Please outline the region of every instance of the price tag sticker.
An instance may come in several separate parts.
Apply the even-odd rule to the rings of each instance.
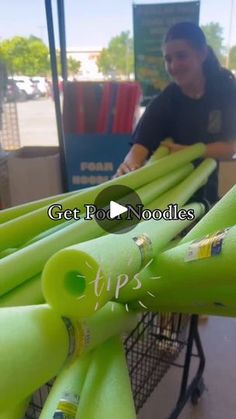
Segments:
[[[192,242],[188,247],[185,259],[186,262],[207,258],[219,255],[222,251],[222,247],[223,245],[224,239],[229,229],[228,228],[226,229],[207,236],[203,239]]]

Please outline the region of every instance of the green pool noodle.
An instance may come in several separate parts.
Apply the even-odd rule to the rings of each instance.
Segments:
[[[145,185],[137,189],[136,192],[145,208],[149,208],[149,204],[155,199],[167,191],[172,187],[176,185],[182,180],[189,174],[193,171],[194,166],[190,163],[176,170],[172,171],[172,172]],[[124,196],[124,206],[128,202],[133,202],[133,196],[132,193],[129,201],[129,195]]]
[[[86,377],[81,396],[81,399],[76,418],[77,419],[135,419],[136,415],[126,360],[122,344],[120,338],[115,337],[100,345],[94,352]]]
[[[143,167],[133,172],[131,172],[121,177],[112,179],[89,190],[81,191],[78,196],[75,194],[62,200],[62,205],[63,209],[75,207],[84,211],[84,204],[89,203],[93,203],[98,193],[108,186],[117,185],[123,185],[135,189],[164,175],[203,155],[205,151],[205,144],[199,143],[177,152],[173,155],[169,155],[154,163]],[[40,233],[52,226],[55,221],[51,220],[47,215],[48,206],[46,206],[0,225],[0,251],[10,247],[18,247]]]
[[[7,410],[1,411],[0,412],[0,419],[24,419],[27,408],[30,401],[30,398],[27,398],[27,399],[22,402],[21,402],[16,405],[11,405]]]
[[[236,317],[235,297],[236,287],[231,287],[228,289],[225,287],[217,287],[204,288],[204,292],[196,288],[190,291],[189,289],[188,298],[184,298],[179,302],[172,298],[172,292],[169,293],[169,299],[164,295],[162,294],[159,302],[155,301],[151,301],[150,296],[141,300],[146,307],[145,311],[157,311],[158,306],[158,312],[173,312],[195,314],[202,314],[231,317]],[[139,310],[141,309],[140,304],[136,301],[135,308]],[[129,308],[134,308],[132,302]]]
[[[125,287],[121,289],[117,301],[123,304],[129,303],[137,300],[151,294],[155,291],[156,281],[156,277],[153,273],[148,267],[143,269],[135,276],[136,278],[129,282]],[[171,249],[180,244],[180,238],[169,241],[168,245],[163,248],[163,252]],[[134,309],[137,309],[136,305]]]
[[[115,303],[110,303],[89,318],[79,322],[75,320],[71,321],[67,319],[62,320],[48,305],[2,308],[0,310],[0,368],[1,372],[0,387],[0,410],[6,409],[13,400],[17,402],[25,398],[52,378],[58,374],[69,354],[73,356],[82,354],[89,351],[112,336],[130,331],[136,325],[137,319],[135,313],[128,312],[122,305]]]
[[[236,201],[236,186],[233,186],[221,199],[190,231],[179,243],[185,243],[192,240],[201,239],[205,235],[213,233],[214,231],[221,230],[232,225],[236,224],[236,217],[235,213]],[[155,287],[155,282],[147,278],[143,285],[147,289],[151,291],[153,286],[152,281]],[[143,292],[137,289],[137,293],[141,293]],[[161,305],[159,309],[163,310],[163,305]],[[216,307],[214,307],[213,313],[215,313]],[[220,314],[222,311],[219,307]],[[209,306],[208,309],[208,313],[211,314],[209,311]],[[187,312],[185,308],[183,312]],[[142,276],[143,280],[144,278],[143,274]],[[187,310],[190,310],[188,306]],[[191,305],[191,309],[193,309]]]
[[[60,372],[55,380],[41,412],[40,415],[40,419],[52,419],[55,412],[67,414],[71,414],[72,417],[75,417],[78,407],[80,400],[82,389],[93,351],[90,352],[81,356],[81,357],[71,361],[71,360],[67,362]]]
[[[166,247],[162,250],[164,251],[168,250],[175,247],[175,246],[179,245],[181,239],[180,238],[176,238],[172,240],[165,246]]]
[[[213,314],[217,314],[219,311],[225,315],[236,315],[236,305],[235,301],[236,289],[236,263],[235,259],[236,243],[236,226],[232,226],[226,233],[221,244],[221,251],[214,256],[211,256],[211,248],[209,242],[204,239],[205,246],[202,251],[202,259],[199,254],[194,260],[189,260],[189,252],[193,252],[193,242],[185,243],[166,251],[159,255],[149,267],[146,276],[147,280],[143,284],[143,294],[139,297],[146,297],[143,300],[145,305],[149,304],[148,308],[159,310],[161,306],[165,306],[172,307],[172,311],[176,310],[178,306],[187,306],[192,308],[192,311],[195,306],[199,313],[206,313],[209,308]],[[156,298],[149,296],[147,291],[151,292]],[[203,257],[204,253],[209,256]],[[149,273],[149,281],[147,277]]]
[[[46,237],[32,242],[17,251],[14,256],[0,261],[0,296],[14,288],[18,285],[42,271],[44,265],[49,257],[54,253],[62,248],[72,244],[91,239],[104,234],[104,230],[93,220],[88,222],[82,219],[80,220],[66,225],[64,229],[58,228],[51,237],[47,237],[51,234],[42,233]],[[145,191],[143,188],[142,197],[145,201]],[[161,179],[162,187],[164,182]]]
[[[156,149],[147,162],[147,164],[150,164],[156,161],[157,160],[159,160],[164,157],[168,155],[169,153],[169,148],[161,145]]]
[[[140,223],[131,232],[114,236],[110,235],[102,237],[63,249],[52,256],[46,264],[42,274],[42,288],[46,301],[61,315],[68,316],[85,317],[91,315],[95,309],[102,307],[106,302],[116,297],[122,285],[129,281],[159,252],[181,231],[190,224],[190,220],[176,220],[172,222],[163,220],[151,220]],[[194,210],[196,218],[204,211],[202,204],[193,204],[189,207]]]
[[[169,204],[173,204],[178,203],[176,204],[182,205],[188,201],[191,197],[207,180],[210,174],[215,170],[216,166],[216,161],[212,159],[208,158],[203,161],[193,172],[188,175],[188,177],[181,182],[176,186],[163,194],[155,200],[153,202],[154,208],[166,208]]]
[[[93,349],[111,337],[129,332],[137,325],[137,314],[127,309],[127,307],[115,302],[108,302],[106,305],[97,311],[94,311],[92,315],[77,322],[79,326],[79,353],[82,354],[87,352]]]
[[[236,224],[236,217],[235,213],[236,201],[236,186],[233,186],[221,199],[190,231],[185,237],[181,239],[180,244],[183,244],[189,241],[194,240],[201,239],[203,236]],[[143,292],[152,292],[153,281],[155,286],[155,280],[151,280],[149,276],[154,276],[146,272],[142,272],[141,278],[143,283],[142,289],[136,291],[136,295],[143,297]],[[126,302],[128,298],[127,295],[124,295],[124,300],[120,301]],[[126,292],[125,289],[121,291],[121,295]],[[160,306],[160,310],[162,310],[164,306]],[[126,287],[130,287],[129,283]]]
[[[51,255],[64,247],[100,236],[104,234],[103,229],[93,220],[87,222],[83,220],[79,220],[61,230],[19,250],[16,252],[0,260],[0,296],[11,290],[20,284],[38,274],[42,271],[44,265]]]
[[[54,226],[56,227],[51,227],[51,228],[45,231],[34,237],[29,241],[27,242],[22,246],[18,249],[24,248],[27,246],[32,244],[49,236],[50,235],[55,233],[69,226],[75,222],[77,222],[74,220],[69,220],[71,221],[66,221],[65,223],[57,225]]]
[[[154,263],[159,254],[161,253],[168,244],[172,246],[174,245],[169,242],[174,238],[183,230],[193,222],[193,220],[183,220],[160,220],[158,223],[158,232],[154,231],[154,235],[156,234],[157,239],[157,244],[155,247],[153,254],[152,262],[150,265],[146,265],[145,268],[140,270],[136,275],[136,279],[132,279],[130,282],[120,289],[119,294],[118,301],[124,303],[133,300],[137,299],[140,295],[143,296],[144,283],[147,282],[147,291],[145,288],[145,292],[149,291],[150,286],[149,282],[156,282],[153,280],[149,281],[149,277],[158,276],[155,274],[149,274],[151,267]],[[204,205],[197,203],[192,203],[187,206],[184,206],[183,209],[187,210],[191,208],[194,210],[195,220],[201,217],[204,213]],[[142,283],[142,287],[138,289],[139,281],[143,282]]]
[[[236,317],[235,310],[235,305],[227,306],[227,310],[223,307],[212,304],[206,304],[202,303],[202,305],[192,304],[191,303],[186,305],[182,304],[174,303],[167,304],[160,302],[157,309],[157,303],[154,304],[151,300],[147,298],[148,299],[142,298],[142,307],[139,301],[134,301],[129,304],[129,308],[132,310],[136,310],[139,312],[148,312],[146,311],[157,313],[176,313],[187,314],[208,315],[226,317],[232,317],[232,318]]]
[[[214,256],[209,256],[211,250],[209,242],[205,237],[196,244],[192,242],[181,244],[160,254],[150,267],[150,269],[161,277],[156,282],[159,291],[166,290],[183,290],[182,298],[184,298],[184,290],[188,284],[190,289],[202,287],[202,293],[206,287],[213,287],[221,286],[226,288],[230,286],[234,287],[236,284],[236,277],[234,255],[236,247],[236,225],[226,231],[221,243],[222,249]],[[200,245],[205,246],[199,255],[193,260],[189,260],[188,253],[194,248],[200,249]],[[208,256],[204,258],[204,253]],[[215,241],[217,240],[217,236],[215,236]],[[189,291],[187,291],[187,297]]]
[[[3,250],[0,254],[0,259],[1,259],[14,253],[19,249],[16,248],[10,248]]]
[[[151,201],[152,201],[161,195],[166,191],[177,184],[193,171],[194,166],[190,163],[178,169],[173,171],[172,172],[145,185],[137,189],[136,192],[145,208],[148,208]],[[129,202],[133,202],[133,195],[132,193],[129,200],[129,194],[124,197],[124,205]]]
[[[236,316],[235,298],[236,292],[236,284],[225,285],[227,286],[221,285],[223,286],[212,286],[204,287],[204,293],[202,287],[196,286],[192,288],[189,292],[184,295],[182,299],[181,304],[186,306],[191,303],[192,309],[195,307],[200,307],[201,310],[204,310],[204,306],[212,308],[215,307],[220,310],[221,313],[226,313],[227,316],[227,310],[230,309],[231,311],[234,310],[234,316]],[[172,300],[171,298],[170,304],[172,304]]]
[[[46,236],[20,249],[16,252],[0,261],[0,295],[1,295],[9,291],[18,285],[42,271],[44,265],[50,256],[64,247],[100,236],[104,235],[104,231],[94,220],[88,221],[82,219],[75,222],[65,225],[63,229],[59,228],[54,234],[50,235],[45,232]],[[186,165],[185,168],[178,169],[171,175],[166,176],[167,179],[161,178],[155,181],[156,187],[152,182],[151,192],[157,195],[170,186],[170,185],[174,180],[174,175],[178,179],[191,170],[191,165]],[[150,199],[149,184],[139,192],[144,203]]]
[[[232,291],[235,296],[236,289],[231,288],[228,292],[224,287],[212,287],[210,288],[204,288],[207,296],[204,296],[202,290],[189,290],[188,301],[184,300],[180,302],[175,300],[167,301],[167,299],[162,298],[157,302],[158,295],[156,297],[156,301],[148,296],[144,296],[140,300],[132,301],[128,304],[130,310],[146,311],[166,313],[172,312],[189,314],[208,315],[230,317],[236,317],[235,299],[232,295]],[[226,306],[222,301],[228,301]]]
[[[236,204],[236,184],[211,208],[211,209],[190,231],[182,240],[181,243],[190,242],[188,241],[199,239],[206,235],[225,228],[232,226],[236,224],[236,210],[235,212]]]
[[[47,230],[30,240],[30,241],[26,243],[22,246],[18,248],[10,248],[3,250],[0,254],[0,259],[1,259],[14,253],[19,250],[28,246],[44,238],[45,238],[54,233],[61,230],[66,227],[74,223],[76,221],[72,220],[71,220],[57,226],[50,228],[52,229]]]
[[[173,171],[170,173],[139,188],[136,191],[141,200],[143,204],[149,203],[170,189],[175,186],[193,171],[193,165],[190,163],[178,169]]]
[[[6,222],[23,215],[31,212],[46,205],[49,205],[60,200],[64,198],[75,194],[79,192],[80,191],[72,191],[74,192],[69,192],[62,194],[57,195],[26,203],[5,209],[1,210],[0,213],[0,224]]]
[[[49,229],[67,222],[64,219],[56,221],[50,219],[47,213],[50,204],[10,220],[0,225],[0,249],[1,249],[3,245],[1,242],[4,235],[6,243],[14,241],[18,247],[23,245],[34,237]],[[55,203],[63,205],[63,203],[72,200],[79,200],[79,197],[82,192],[78,192],[76,193],[70,194],[63,199],[59,201],[52,201],[52,204]],[[26,230],[24,233],[22,230],[23,225]],[[63,207],[66,208],[66,205]],[[36,222],[36,225],[33,223]],[[46,224],[46,227],[43,225]]]
[[[42,304],[45,300],[42,292],[41,281],[41,273],[21,284],[12,290],[5,294],[0,297],[0,307],[7,307],[22,306],[27,305]]]
[[[216,162],[212,159],[206,159],[184,180],[178,185],[171,190],[162,195],[149,204],[149,209],[156,209],[154,208],[164,209],[171,203],[176,203],[179,205],[183,205],[193,194],[198,188],[202,186],[202,182],[205,182],[210,173],[214,170],[216,166]],[[119,297],[119,301],[126,302],[131,299],[134,299],[136,295],[136,290],[134,293],[135,283],[137,286],[137,281],[132,281],[122,289]]]
[[[139,188],[135,191],[138,195],[143,205],[147,207],[147,204],[155,198],[159,197],[162,194],[168,190],[172,187],[176,185],[193,171],[193,164],[189,163],[189,164],[183,166],[147,184]],[[124,197],[125,202],[129,202],[129,194]],[[131,195],[130,202],[132,202],[132,193]]]
[[[45,305],[37,306],[13,307],[0,309],[0,368],[1,372],[0,385],[0,411],[7,408],[13,400],[17,403],[27,397],[58,373],[69,353],[69,335],[64,321],[49,307]]]
[[[136,191],[140,198],[144,202],[149,202],[154,199],[152,197],[158,196],[170,188],[175,185],[191,172],[193,169],[193,164],[188,164],[164,176],[157,180],[152,181],[151,183],[140,188]],[[62,224],[57,225],[45,231],[24,244],[21,248],[25,247],[54,233],[75,222],[76,221],[72,220],[66,222]],[[0,253],[0,258],[7,256],[12,253],[13,253],[19,249],[6,249]]]

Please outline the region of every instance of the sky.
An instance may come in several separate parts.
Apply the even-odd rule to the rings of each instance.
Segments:
[[[112,37],[119,35],[121,31],[130,30],[132,35],[132,0],[64,0],[65,8],[66,30],[66,41],[67,47],[86,47],[97,48],[106,47]],[[41,38],[48,44],[46,18],[44,0],[0,0],[0,41],[17,35],[26,36],[32,34]],[[225,46],[231,46],[236,45],[236,0],[201,0],[200,5],[200,24],[206,24],[212,22],[219,22],[224,31]],[[57,27],[58,27],[56,8],[56,1],[52,0],[56,43],[58,45]],[[137,4],[154,3],[169,3],[173,0],[163,1],[142,0],[134,2]],[[230,18],[233,26],[229,36]]]

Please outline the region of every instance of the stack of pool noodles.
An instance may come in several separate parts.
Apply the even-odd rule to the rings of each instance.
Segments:
[[[224,315],[235,315],[236,309],[233,305],[234,276],[233,257],[235,215],[231,209],[235,204],[236,188],[232,190],[203,218],[205,207],[200,203],[186,204],[197,190],[206,183],[217,164],[211,159],[206,159],[195,169],[192,162],[205,154],[204,144],[196,144],[169,156],[166,147],[160,147],[150,161],[141,169],[92,188],[45,199],[0,212],[0,365],[1,369],[0,390],[0,410],[6,418],[13,419],[23,417],[31,396],[36,390],[53,377],[57,377],[40,416],[48,419],[58,412],[79,419],[122,417],[129,419],[136,417],[131,389],[120,336],[132,330],[137,320],[137,310],[200,312]],[[139,195],[145,208],[163,210],[173,203],[186,211],[193,210],[196,221],[203,217],[187,235],[181,240],[174,240],[185,229],[191,225],[192,219],[154,220],[142,221],[132,231],[117,235],[105,233],[95,220],[60,220],[56,223],[48,217],[47,211],[50,204],[60,203],[63,210],[77,208],[83,213],[85,204],[94,202],[98,194],[107,187],[113,185],[123,185],[134,189]],[[211,234],[210,238],[205,239],[206,234]]]
[[[183,239],[179,241],[177,246],[166,250],[153,259],[152,263],[144,270],[139,273],[139,279],[143,287],[135,291],[133,289],[136,283],[134,280],[121,290],[118,300],[123,303],[129,302],[131,308],[140,308],[140,300],[146,310],[167,312],[171,310],[175,312],[218,315],[223,316],[236,316],[236,305],[235,301],[236,289],[235,256],[236,244],[236,216],[235,212],[236,200],[236,184],[192,229]]]

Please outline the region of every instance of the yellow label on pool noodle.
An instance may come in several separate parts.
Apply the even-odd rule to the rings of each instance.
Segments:
[[[54,411],[53,419],[74,419],[76,415],[78,407],[79,402],[78,397],[72,397],[72,395],[68,395],[70,396],[70,400],[65,398],[60,400],[57,407],[55,413]],[[72,398],[74,399],[72,402]]]
[[[77,322],[73,322],[68,318],[63,316],[63,320],[66,326],[68,332],[69,338],[69,345],[68,356],[76,357],[80,355],[84,350],[85,347],[87,343],[87,334],[86,329],[80,322],[76,321]]]
[[[227,228],[226,230],[220,231],[208,236],[201,240],[195,241],[188,247],[187,252],[185,259],[186,262],[207,258],[221,254],[223,241],[229,229]]]

